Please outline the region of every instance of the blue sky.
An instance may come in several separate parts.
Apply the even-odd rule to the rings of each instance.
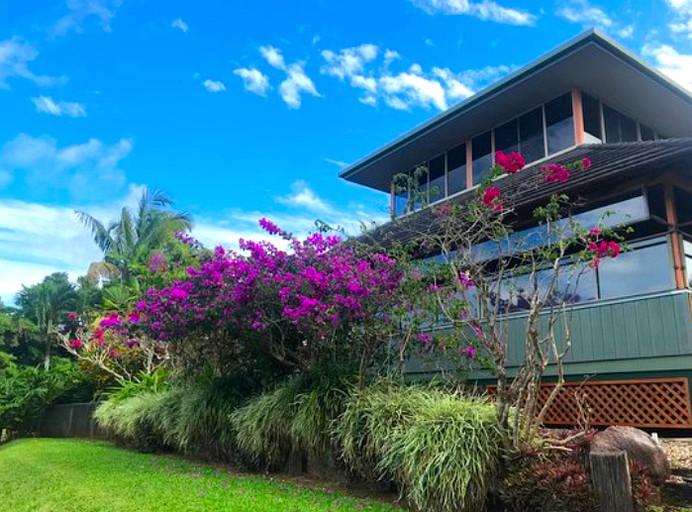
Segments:
[[[46,273],[61,270],[75,277],[101,256],[72,214],[76,207],[106,220],[115,216],[122,205],[133,202],[144,186],[163,189],[196,218],[195,235],[206,243],[234,244],[238,237],[257,235],[256,220],[265,214],[294,232],[305,232],[316,217],[354,230],[359,220],[386,219],[387,197],[337,179],[339,169],[590,27],[598,28],[686,87],[692,90],[692,0],[634,0],[621,2],[497,0],[284,0],[245,2],[237,0],[158,1],[150,0],[25,0],[0,3],[0,297],[7,302],[22,284],[38,282]]]

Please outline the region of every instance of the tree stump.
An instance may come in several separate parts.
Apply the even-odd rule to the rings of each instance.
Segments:
[[[589,457],[592,483],[600,504],[600,511],[605,512],[633,512],[634,510],[628,459],[625,451],[618,452],[591,453]]]

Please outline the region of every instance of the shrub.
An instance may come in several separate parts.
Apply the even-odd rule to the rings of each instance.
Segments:
[[[11,435],[30,432],[34,427],[36,422],[42,415],[46,407],[63,395],[72,391],[81,385],[84,379],[77,365],[70,362],[57,360],[51,370],[45,370],[33,367],[18,367],[11,365],[2,370],[0,377],[0,431],[6,428]]]
[[[367,477],[373,474],[372,467],[378,479],[393,480],[411,505],[418,510],[480,510],[484,508],[488,490],[487,486],[495,471],[499,438],[493,407],[483,400],[415,386],[398,386],[392,383],[383,383],[358,392],[349,402],[335,429],[335,434],[341,444],[344,459],[352,469]]]
[[[100,404],[97,408],[94,415],[100,426],[116,441],[126,446],[142,451],[154,451],[163,447],[163,440],[159,432],[155,429],[152,414],[160,402],[167,400],[167,392],[159,392],[146,391],[120,400],[111,399]]]
[[[583,439],[569,446],[572,451],[542,451],[524,455],[508,466],[508,472],[499,489],[499,497],[508,511],[522,512],[526,510],[552,512],[596,512],[600,510],[586,463],[588,440],[592,433],[588,433]],[[645,511],[658,497],[658,492],[643,466],[635,462],[630,462],[634,508],[638,511]],[[566,431],[562,435],[570,435]]]
[[[261,395],[231,415],[231,422],[236,434],[237,448],[252,466],[276,470],[284,467],[292,450],[304,453],[328,454],[332,447],[330,429],[332,422],[341,414],[351,384],[348,378],[340,377],[338,371],[332,374],[323,373],[313,376],[304,375],[290,379],[275,390]]]

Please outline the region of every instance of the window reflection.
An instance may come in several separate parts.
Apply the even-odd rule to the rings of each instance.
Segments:
[[[447,154],[448,176],[448,192],[450,195],[466,189],[467,182],[466,171],[466,144],[462,144],[450,150]]]
[[[628,142],[637,140],[637,124],[634,120],[603,104],[603,110],[606,138],[606,142],[610,143],[617,142]]]
[[[545,104],[545,110],[547,134],[548,146],[548,153],[552,154],[574,145],[574,128],[572,106],[571,94],[567,93]]]
[[[582,94],[582,105],[584,121],[584,125],[585,143],[599,143],[603,142],[601,122],[600,104],[598,100],[586,94]]]
[[[472,141],[472,157],[473,185],[477,184],[481,182],[489,172],[492,165],[492,147],[491,132],[489,131],[475,137]]]
[[[653,245],[634,247],[632,251],[620,254],[615,260],[606,259],[602,261],[598,271],[599,279],[600,299],[608,299],[657,292],[673,289],[675,285],[669,248],[666,239],[660,239]]]
[[[428,202],[433,202],[443,198],[446,194],[445,185],[445,155],[443,154],[429,162],[428,171],[429,175],[428,194]]]

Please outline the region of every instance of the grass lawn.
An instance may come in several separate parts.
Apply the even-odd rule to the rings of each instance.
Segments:
[[[12,442],[0,448],[0,512],[89,512],[208,511],[257,512],[363,511],[380,512],[401,510],[386,504],[301,487],[294,484],[258,476],[250,476],[193,464],[177,458],[136,453],[122,450],[100,442],[59,439],[26,439]]]

